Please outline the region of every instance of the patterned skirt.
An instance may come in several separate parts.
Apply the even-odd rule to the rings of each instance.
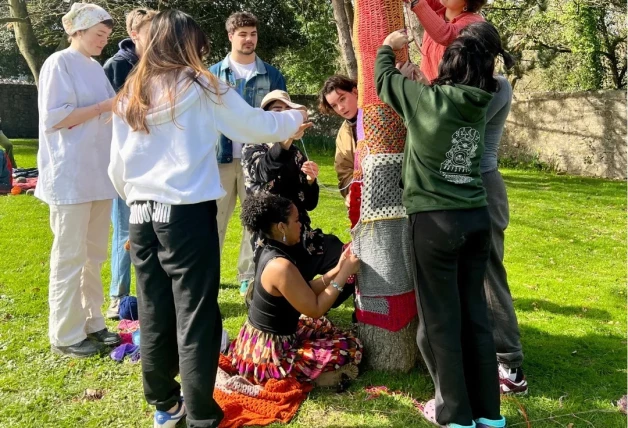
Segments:
[[[313,381],[324,372],[334,371],[347,364],[359,364],[362,357],[362,344],[352,333],[338,329],[327,318],[314,319],[303,316],[299,320],[297,333],[285,336],[262,332],[246,321],[238,336],[230,345],[229,354],[233,366],[241,376],[256,384],[263,384],[270,379],[281,379],[292,376],[301,382]]]

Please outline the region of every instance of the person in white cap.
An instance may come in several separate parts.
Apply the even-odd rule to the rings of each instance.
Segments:
[[[312,126],[312,123],[304,123],[296,135],[284,141],[269,145],[245,145],[242,154],[242,167],[247,194],[269,193],[284,197],[292,202],[298,210],[302,236],[299,245],[297,265],[306,281],[310,281],[317,275],[323,275],[335,268],[343,252],[343,244],[336,235],[325,234],[319,229],[313,229],[308,212],[315,209],[319,200],[319,186],[317,180],[319,169],[317,164],[307,159],[306,155],[294,144],[295,140],[301,139],[306,129]],[[281,90],[274,90],[265,96],[261,103],[261,109],[277,112],[295,110],[308,111],[305,106],[292,102],[288,93]],[[264,238],[254,233],[251,242],[256,263],[264,245]],[[354,293],[354,284],[347,284],[332,307],[336,308]],[[251,287],[247,292],[247,303],[253,292]]]
[[[118,345],[120,336],[107,330],[101,308],[104,301],[100,267],[107,257],[109,224],[112,199],[117,195],[107,173],[112,134],[110,119],[114,92],[100,64],[91,57],[100,55],[113,29],[113,19],[103,8],[93,4],[75,3],[61,21],[71,43],[69,48],[55,53],[46,60],[40,72],[38,101],[39,115],[39,148],[37,160],[40,175],[35,195],[50,206],[50,224],[54,237],[50,259],[49,298],[49,335],[52,351],[58,354],[76,357],[85,357],[98,354],[104,345]]]

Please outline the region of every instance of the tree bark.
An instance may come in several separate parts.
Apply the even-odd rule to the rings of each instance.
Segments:
[[[353,40],[353,36],[354,14],[354,8],[352,3],[351,0],[344,0],[344,6],[350,33],[351,39],[352,40]]]
[[[345,9],[344,0],[332,0],[333,11],[338,33],[339,42],[344,63],[349,77],[356,79],[357,77],[357,63],[351,39],[351,32],[349,28],[349,23]]]
[[[39,76],[40,70],[45,60],[45,56],[36,38],[28,12],[25,0],[8,0],[10,11],[10,18],[18,19],[12,24],[18,48],[20,52],[26,61],[37,85],[39,82]]]
[[[364,347],[363,365],[368,369],[398,372],[407,372],[414,368],[420,360],[420,355],[416,340],[418,325],[418,316],[400,331],[393,332],[374,326],[358,322],[357,335]]]

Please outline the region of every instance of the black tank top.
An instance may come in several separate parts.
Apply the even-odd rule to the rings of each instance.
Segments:
[[[267,292],[261,284],[261,280],[262,274],[267,264],[275,258],[285,258],[297,266],[290,254],[290,248],[275,241],[267,240],[256,263],[256,273],[253,285],[253,295],[248,314],[249,323],[254,327],[264,332],[281,335],[291,335],[296,333],[300,314],[283,296],[275,296]]]

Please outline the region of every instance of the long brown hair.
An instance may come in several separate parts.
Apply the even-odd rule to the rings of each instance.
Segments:
[[[175,100],[178,90],[185,92],[194,82],[204,90],[214,94],[218,102],[220,98],[220,81],[209,72],[203,61],[210,51],[210,43],[208,38],[191,16],[178,10],[167,10],[157,14],[152,21],[149,36],[149,43],[139,62],[114,100],[113,113],[119,116],[135,131],[142,131],[149,133],[146,117],[151,106],[154,86],[158,83],[162,88],[167,88],[173,122],[175,118]],[[184,87],[178,89],[179,83],[186,74],[188,82]],[[127,105],[121,107],[121,100]]]

